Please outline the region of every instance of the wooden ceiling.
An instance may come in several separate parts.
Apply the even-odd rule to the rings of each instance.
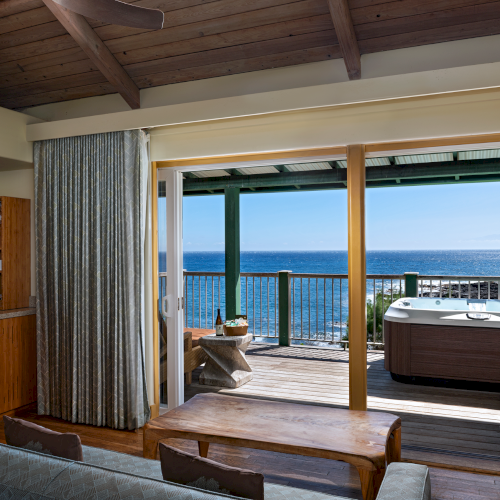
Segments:
[[[165,13],[164,29],[157,31],[148,31],[106,24],[82,17],[76,20],[70,16],[65,20],[50,6],[51,0],[0,0],[0,106],[14,109],[120,92],[134,109],[139,106],[137,89],[326,60],[344,57],[348,74],[352,79],[360,77],[359,54],[363,54],[500,33],[500,0],[156,0],[127,0],[142,6],[162,9]]]

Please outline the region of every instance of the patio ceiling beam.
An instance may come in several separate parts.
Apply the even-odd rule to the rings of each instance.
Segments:
[[[461,182],[467,182],[478,176],[485,178],[489,176],[498,177],[500,170],[500,160],[470,160],[472,161],[449,162],[439,162],[400,166],[372,167],[366,168],[366,176],[367,184],[370,188],[376,182],[394,185],[399,181],[398,185],[408,185],[407,180],[417,180],[424,185],[427,181],[438,180],[438,184]],[[193,194],[197,192],[210,190],[215,191],[231,187],[237,187],[241,189],[284,188],[289,187],[296,191],[296,186],[330,185],[341,184],[341,187],[345,187],[344,183],[347,179],[346,169],[325,170],[294,172],[283,172],[275,174],[244,175],[219,178],[206,178],[186,179],[184,183],[184,194]],[[459,175],[459,182],[455,179]]]
[[[245,174],[240,173],[238,170],[239,169],[225,169],[224,171],[230,175],[240,176]]]
[[[105,44],[92,28],[84,17],[65,8],[50,0],[42,0],[75,41],[83,50],[104,76],[114,87],[132,109],[136,109],[140,108],[140,93],[139,89]]]
[[[392,187],[418,186],[452,184],[471,183],[500,182],[500,172],[495,175],[474,175],[466,176],[450,179],[449,177],[445,178],[436,177],[434,178],[413,178],[400,180],[398,179],[394,180],[374,181],[367,183],[367,188]]]
[[[393,165],[385,167],[371,167],[367,168],[367,181],[383,180],[410,179],[427,179],[444,177],[455,178],[456,175],[462,176],[491,175],[498,174],[500,166],[500,160],[470,160],[466,161],[434,162],[427,163],[406,165]]]
[[[276,165],[274,166],[279,172],[284,173],[288,173],[292,171],[285,165]]]
[[[346,68],[350,80],[356,80],[361,78],[361,65],[359,48],[347,0],[328,0],[329,9]]]
[[[285,186],[283,187],[273,187],[258,189],[254,188],[240,189],[240,194],[274,193],[297,192],[297,186]],[[345,190],[346,186],[343,184],[321,184],[319,185],[314,185],[300,186],[300,190],[305,191],[313,191],[334,190],[341,189]],[[224,195],[224,191],[206,191],[184,192],[184,196],[207,196],[212,194],[215,195]]]
[[[346,179],[346,173],[345,169],[331,170],[300,172],[287,172],[268,174],[248,175],[212,178],[185,179],[184,184],[184,192],[195,191],[201,191],[209,189],[216,190],[234,187],[241,188],[253,188],[283,186],[291,186],[307,184],[314,184],[338,182]]]
[[[404,179],[402,183],[400,179],[367,182],[366,188],[402,187],[452,184],[471,183],[500,182],[500,174],[495,175],[481,175],[460,177],[454,180],[449,178],[438,178],[423,179],[419,178],[409,179]],[[284,186],[282,187],[273,187],[240,189],[240,194],[276,193],[297,192],[297,186]],[[305,185],[300,186],[302,191],[346,190],[345,183],[329,183],[327,184]],[[204,191],[198,191],[184,192],[184,196],[198,196],[221,195],[225,194],[223,190],[209,190]]]

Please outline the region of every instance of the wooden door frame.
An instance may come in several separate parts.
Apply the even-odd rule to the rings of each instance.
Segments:
[[[158,281],[158,237],[157,198],[158,193],[157,184],[157,168],[172,168],[178,171],[209,170],[220,168],[238,168],[238,166],[248,166],[271,165],[277,160],[284,160],[288,163],[310,161],[319,161],[323,159],[343,159],[347,158],[348,145],[328,147],[218,156],[194,158],[186,158],[163,161],[155,161],[151,163],[153,184],[152,189],[153,198],[152,202],[153,210],[152,217],[153,277],[153,296],[154,318],[158,316],[158,302],[159,298]],[[364,149],[366,158],[400,155],[434,153],[454,151],[458,148],[465,150],[472,149],[495,149],[500,148],[500,133],[434,138],[390,142],[372,143],[361,145]],[[154,319],[153,326],[155,393],[154,402],[151,406],[153,419],[159,414],[159,354],[158,321]],[[358,392],[358,396],[362,391],[366,392],[366,370],[357,370],[350,377],[350,387]],[[183,381],[183,374],[176,373],[179,380]],[[357,223],[358,232],[362,231],[361,225]],[[348,199],[351,195],[348,189]],[[355,196],[356,191],[351,191]]]

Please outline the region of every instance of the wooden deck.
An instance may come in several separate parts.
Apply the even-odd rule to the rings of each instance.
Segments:
[[[404,385],[393,381],[383,367],[383,353],[369,353],[368,385],[370,409],[394,412],[402,417],[403,425],[403,460],[431,463],[432,500],[500,500],[500,394]],[[296,347],[291,348],[252,343],[247,357],[254,370],[254,380],[237,390],[221,390],[227,394],[343,407],[347,407],[348,352]],[[361,499],[359,476],[355,468],[341,462],[251,449],[216,445],[210,445],[209,457],[219,462],[264,473],[266,481],[343,496],[352,499]],[[36,415],[36,404],[11,412],[17,417],[32,421],[59,432],[74,432],[79,434],[83,444],[142,456],[142,430],[131,432],[75,424],[51,417]],[[211,389],[197,384],[199,369],[194,374],[194,383],[186,388],[186,398]],[[196,442],[173,439],[168,444],[197,454]],[[5,442],[2,419],[0,419],[0,442]]]
[[[454,469],[474,471],[486,471],[500,475],[500,393],[403,384],[393,380],[384,367],[384,353],[371,351],[368,355],[368,406],[370,410],[384,411],[396,414],[402,418],[402,440],[404,460],[436,464]],[[193,384],[186,387],[186,400],[200,392],[215,391],[236,396],[251,397],[346,408],[348,404],[348,351],[295,347],[284,347],[254,342],[247,352],[248,360],[254,371],[254,379],[238,389],[222,389],[210,388],[198,384],[199,368],[193,375]]]

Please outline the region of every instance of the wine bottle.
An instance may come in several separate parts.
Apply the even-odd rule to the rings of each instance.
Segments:
[[[215,325],[216,327],[216,335],[218,336],[222,336],[224,335],[223,324],[222,319],[220,313],[220,309],[217,309],[217,316]]]

